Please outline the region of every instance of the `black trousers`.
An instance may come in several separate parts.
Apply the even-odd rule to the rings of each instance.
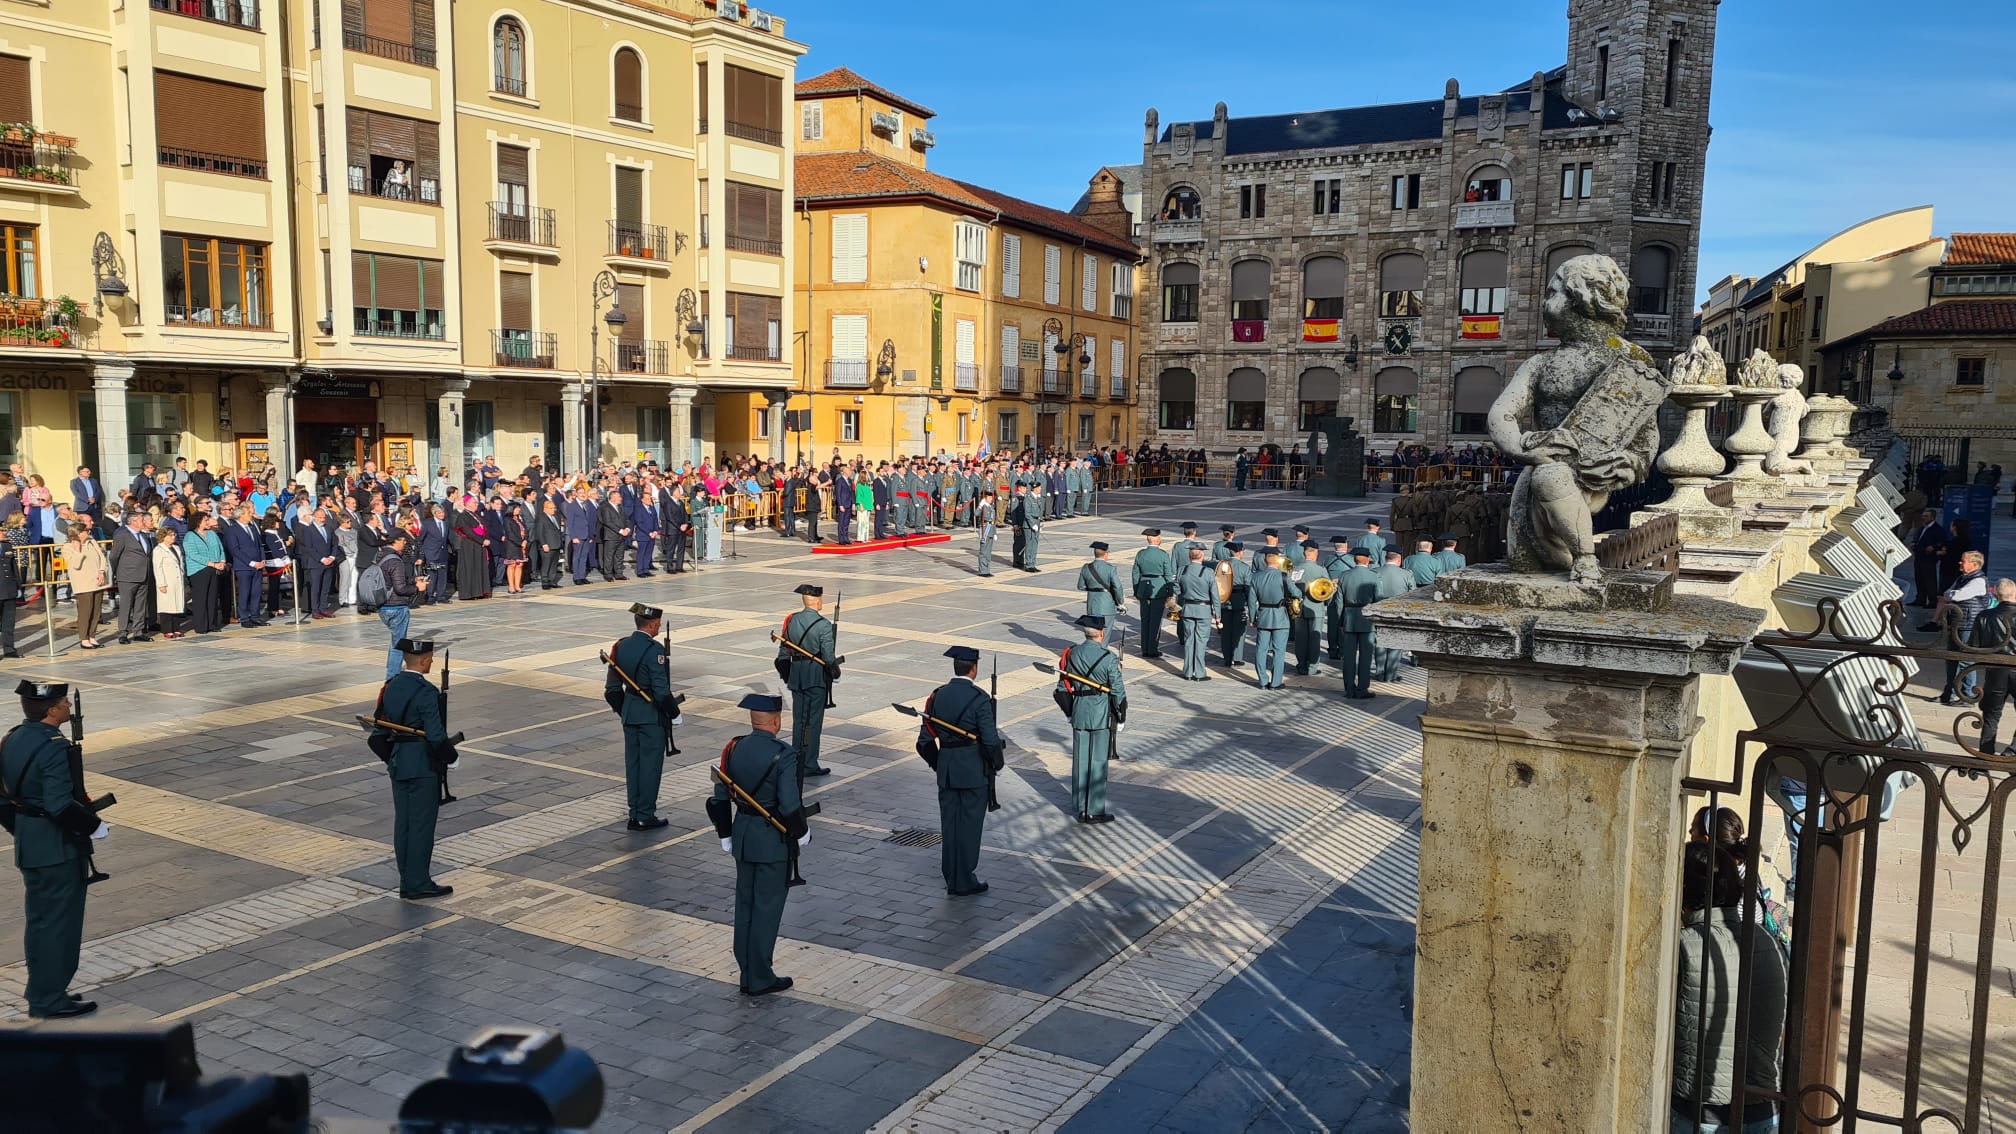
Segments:
[[[218,572],[214,568],[204,567],[189,578],[189,609],[191,616],[191,628],[196,633],[210,633],[216,630]],[[4,644],[12,648],[11,627]]]
[[[550,588],[558,585],[563,558],[560,548],[549,550],[537,550],[539,577],[543,586]]]
[[[1247,623],[1244,603],[1236,595],[1234,602],[1221,607],[1222,628],[1220,632],[1221,656],[1226,667],[1238,665]]]
[[[16,622],[18,601],[14,599],[0,600],[0,650],[11,653],[16,651]]]
[[[816,545],[821,542],[820,523],[820,509],[815,505],[806,512],[809,539],[811,543]]]
[[[423,605],[449,602],[449,569],[447,564],[428,568],[426,574],[429,581],[428,588]]]
[[[333,568],[317,564],[306,568],[304,573],[307,593],[301,605],[307,608],[309,613],[318,614],[330,613],[333,608],[334,587],[333,582]]]
[[[622,576],[623,537],[605,537],[599,541],[600,571],[605,580],[613,580]]]
[[[1990,755],[1996,755],[1999,722],[2016,680],[2016,673],[2006,667],[1994,666],[1980,666],[1980,704],[1982,717],[1979,750]]]
[[[1937,578],[1940,562],[1932,556],[1914,556],[1913,567],[1915,590],[1912,600],[1914,604],[1927,607],[1934,605],[1939,591]]]
[[[685,571],[691,533],[675,530],[666,534],[664,541],[666,562],[669,570],[676,571]]]

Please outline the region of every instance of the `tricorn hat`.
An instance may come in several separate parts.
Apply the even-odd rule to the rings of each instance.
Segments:
[[[807,583],[795,588],[794,593],[801,596],[818,597],[823,597],[823,587]]]
[[[975,663],[979,660],[979,651],[973,647],[955,645],[947,649],[943,656],[962,664]]]
[[[1083,628],[1104,630],[1108,624],[1105,616],[1086,614],[1079,617],[1075,624]]]
[[[753,692],[744,696],[738,703],[738,708],[758,712],[781,712],[783,699],[780,695]]]
[[[19,697],[41,700],[54,700],[68,696],[69,687],[66,683],[48,682],[40,682],[32,680],[23,680],[17,685],[16,692]]]
[[[654,607],[641,603],[633,603],[628,610],[639,619],[648,621],[662,618],[664,612],[659,608]]]

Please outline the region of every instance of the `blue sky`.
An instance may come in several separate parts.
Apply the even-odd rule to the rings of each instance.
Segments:
[[[1056,207],[1069,207],[1099,165],[1140,161],[1144,111],[1158,107],[1163,121],[1207,118],[1222,99],[1234,116],[1437,98],[1452,75],[1470,92],[1506,89],[1566,60],[1564,0],[1512,0],[1456,7],[1335,0],[1233,4],[1187,0],[1106,4],[983,4],[968,0],[919,7],[860,0],[773,1],[792,38],[809,45],[801,77],[844,65],[937,111],[932,169]],[[1937,232],[2016,229],[2016,71],[2008,66],[2009,32],[1997,4],[1842,0],[1727,0],[1720,6],[1699,288],[1731,272],[1760,275],[1860,219],[1908,206],[1933,204]]]

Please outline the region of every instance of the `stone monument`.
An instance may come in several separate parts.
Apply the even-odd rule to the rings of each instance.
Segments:
[[[1306,494],[1320,497],[1363,497],[1367,494],[1364,479],[1364,439],[1352,427],[1355,419],[1350,417],[1322,416],[1313,420],[1309,451],[1312,471],[1306,482]]]
[[[1669,399],[1683,410],[1682,426],[1672,444],[1659,456],[1655,467],[1669,478],[1674,489],[1666,501],[1649,506],[1641,514],[1678,513],[1682,538],[1688,540],[1729,537],[1741,529],[1732,511],[1707,499],[1706,489],[1726,467],[1727,461],[1709,440],[1704,420],[1713,405],[1730,397],[1724,361],[1704,336],[1696,336],[1688,348],[1669,362]]]
[[[1491,440],[1510,458],[1531,468],[1515,482],[1508,525],[1508,559],[1517,572],[1566,571],[1574,583],[1600,584],[1603,572],[1596,558],[1592,516],[1614,493],[1644,480],[1658,447],[1657,409],[1666,397],[1666,380],[1645,351],[1625,340],[1630,282],[1615,262],[1604,255],[1584,255],[1565,261],[1550,281],[1542,307],[1543,325],[1562,344],[1523,363],[1489,410]],[[1521,416],[1530,414],[1534,429],[1522,430]]]
[[[1774,448],[1766,455],[1763,465],[1765,472],[1777,476],[1813,474],[1814,469],[1811,462],[1793,457],[1793,451],[1801,442],[1801,424],[1808,411],[1808,401],[1800,391],[1805,381],[1801,367],[1785,363],[1777,368],[1777,378],[1781,391],[1769,405],[1769,430],[1774,440]]]
[[[1766,476],[1763,459],[1775,450],[1776,440],[1764,424],[1764,408],[1777,400],[1782,391],[1778,371],[1778,362],[1759,348],[1738,366],[1737,383],[1733,389],[1742,416],[1738,428],[1725,437],[1724,448],[1733,461],[1733,466],[1722,479],[1733,481],[1755,480]]]

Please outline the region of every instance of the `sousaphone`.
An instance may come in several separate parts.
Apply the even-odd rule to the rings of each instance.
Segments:
[[[1233,573],[1231,563],[1228,559],[1219,563],[1216,570],[1216,585],[1219,602],[1226,605],[1231,601],[1233,589]]]

